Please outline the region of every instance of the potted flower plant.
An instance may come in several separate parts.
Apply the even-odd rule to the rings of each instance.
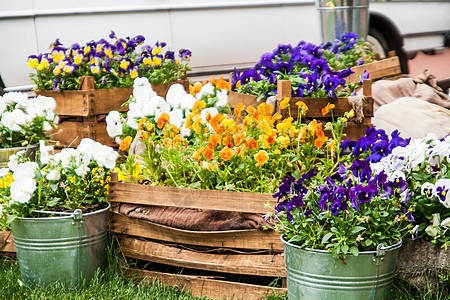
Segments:
[[[56,116],[54,111],[56,103],[53,98],[41,96],[32,98],[28,98],[27,94],[18,92],[9,92],[0,97],[0,163],[0,167],[6,167],[9,156],[21,150],[27,150],[28,155],[32,156],[34,151],[37,149],[39,141],[49,139],[48,131],[51,130]]]
[[[36,154],[36,161],[32,161],[24,155],[23,151],[11,156],[7,168],[2,169],[2,177],[10,176],[8,170],[12,175],[13,181],[2,189],[1,194],[3,201],[3,217],[11,225],[21,273],[26,283],[47,285],[57,281],[70,286],[79,286],[90,281],[97,270],[104,265],[107,229],[108,199],[107,180],[110,172],[115,166],[118,154],[111,148],[89,139],[83,139],[76,149],[66,148],[55,154],[50,154],[53,146],[46,146],[44,141],[40,142],[39,150]]]
[[[366,131],[366,136],[356,141],[344,141],[333,155],[320,158],[332,161],[331,168],[323,169],[312,168],[301,176],[286,176],[274,196],[280,201],[273,216],[279,221],[274,227],[281,235],[285,250],[285,259],[289,294],[296,299],[328,298],[339,299],[388,299],[395,270],[395,263],[403,237],[410,233],[413,226],[412,211],[406,198],[408,185],[404,178],[382,172],[373,172],[369,163],[378,161],[389,153],[395,146],[408,144],[408,140],[404,140],[394,133],[390,140],[384,132],[372,128]],[[334,125],[333,130],[340,128]]]
[[[409,279],[414,278],[417,285],[426,285],[425,280],[417,277],[426,274],[439,274],[448,268],[448,248],[450,244],[450,197],[447,193],[450,189],[450,174],[449,161],[450,137],[440,138],[434,135],[429,135],[424,138],[413,140],[407,145],[395,147],[390,154],[371,166],[374,172],[382,171],[391,176],[397,176],[403,178],[408,184],[407,200],[412,212],[412,217],[414,226],[413,233],[406,241],[406,246],[401,250],[398,266],[398,270],[403,277]]]

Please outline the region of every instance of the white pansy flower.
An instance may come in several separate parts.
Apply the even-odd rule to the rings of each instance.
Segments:
[[[21,103],[28,101],[28,97],[27,94],[19,92],[10,92],[3,95],[3,99],[5,100],[6,104],[7,105]]]
[[[86,164],[82,164],[76,169],[75,170],[76,174],[81,177],[84,178],[84,177],[90,170],[90,169]]]
[[[34,179],[29,177],[21,177],[12,182],[10,186],[11,199],[16,202],[25,203],[26,203],[30,200],[32,195],[36,189],[36,183]]]
[[[388,177],[388,181],[393,182],[399,183],[400,179],[406,180],[406,176],[404,172],[396,170],[397,171],[392,172]]]
[[[0,202],[0,218],[3,214],[3,206]]]
[[[15,168],[13,172],[13,177],[15,181],[22,179],[20,178],[25,178],[25,177],[33,179],[35,175],[35,171],[37,170],[39,166],[36,162],[27,161],[23,163],[19,163]]]
[[[189,137],[191,134],[191,130],[187,128],[184,126],[180,128],[180,134],[185,137]]]
[[[429,198],[433,197],[433,192],[435,188],[434,184],[427,182],[426,182],[422,184],[421,189],[421,194],[427,196],[427,198]]]
[[[122,134],[123,132],[123,126],[121,122],[121,116],[119,112],[117,111],[110,111],[107,116],[106,119],[106,129],[109,136],[113,138]]]
[[[16,155],[18,154],[12,154],[9,158],[9,160],[7,164],[8,168],[12,171],[13,171],[13,173],[16,168],[18,164],[18,159],[20,158]]]
[[[45,144],[45,141],[41,140],[39,142],[40,160],[42,163],[46,164],[48,163],[50,159],[50,154],[48,153],[54,150],[53,146]]]
[[[182,126],[183,120],[183,111],[180,109],[174,109],[168,113],[170,119],[169,120],[169,124],[174,125],[179,128]]]
[[[184,97],[182,102],[181,103],[181,108],[187,110],[191,111],[193,109],[194,105],[197,100],[194,96],[188,93],[186,93]]]
[[[450,217],[449,217],[445,219],[441,222],[441,223],[440,225],[445,227],[450,228]]]
[[[384,172],[384,167],[382,163],[381,162],[377,162],[375,163],[371,163],[370,166],[371,170],[374,174],[378,174],[382,172],[383,170]]]
[[[131,128],[137,130],[138,128],[138,120],[145,116],[143,114],[141,111],[134,110],[130,110],[127,114],[127,118],[126,125]]]
[[[61,177],[61,173],[59,168],[57,169],[52,169],[45,177],[47,180],[56,181],[60,179]]]
[[[0,114],[4,114],[2,113],[6,110],[7,106],[5,100],[4,101],[3,97],[0,96]]]
[[[100,167],[104,167],[108,169],[114,169],[118,155],[119,154],[110,147],[105,145],[102,145],[101,150],[94,156],[99,166]]]
[[[214,93],[215,88],[209,81],[207,84],[203,85],[200,91],[196,94],[196,98],[199,99],[200,99],[205,95],[209,95]]]
[[[0,177],[2,178],[6,176],[10,171],[10,169],[8,168],[0,168]]]
[[[215,106],[218,107],[223,107],[227,106],[228,102],[228,100],[227,91],[223,89],[224,90],[218,90],[216,94],[219,100],[216,102]]]
[[[437,228],[436,228],[431,225],[429,225],[425,230],[426,233],[430,236],[434,238],[436,237],[437,233]]]
[[[27,122],[27,115],[21,110],[16,109],[11,112],[8,111],[3,113],[1,120],[1,122],[4,126],[13,131],[20,131],[23,129],[19,126],[21,125],[25,125]]]
[[[203,124],[204,123],[208,122],[206,120],[207,115],[210,114],[210,117],[213,117],[218,114],[218,112],[217,108],[213,107],[209,108],[205,108],[201,111],[200,116],[202,120]]]
[[[152,87],[147,78],[143,77],[144,78],[137,78],[134,80],[133,87],[133,96],[136,100],[137,101],[144,101],[156,95],[157,94],[153,91]]]
[[[70,167],[72,164],[79,165],[80,161],[81,161],[80,154],[76,149],[70,148],[63,148],[60,152],[56,153],[53,157],[56,163],[60,162],[63,167]]]
[[[181,84],[176,83],[176,84],[171,85],[166,95],[166,100],[169,105],[174,108],[181,108],[182,103],[186,94],[186,92],[184,88]]]
[[[158,102],[155,100],[158,100],[154,97],[152,98],[151,98],[147,101],[142,103],[141,107],[142,115],[147,117],[150,116],[154,116],[157,106]]]

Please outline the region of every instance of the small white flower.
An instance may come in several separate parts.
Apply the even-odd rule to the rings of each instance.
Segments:
[[[215,94],[214,93],[214,89],[215,89],[213,85],[209,82],[207,84],[203,85],[200,91],[196,94],[196,98],[199,100],[200,99],[205,95]]]
[[[16,109],[11,112],[7,111],[3,113],[1,120],[1,123],[6,127],[12,131],[20,131],[22,130],[21,125],[25,125],[27,122],[27,115],[21,110]]]
[[[216,102],[215,106],[218,107],[223,107],[227,106],[228,102],[228,100],[227,91],[223,89],[224,90],[218,90],[216,94],[219,100]]]
[[[179,129],[182,125],[183,121],[183,113],[181,109],[174,109],[168,113],[169,117],[170,117],[169,122],[169,124],[177,126]]]
[[[433,192],[435,188],[434,184],[427,182],[426,182],[422,184],[421,189],[421,194],[427,196],[427,198],[432,198],[433,196]]]
[[[6,101],[3,99],[4,98],[0,96],[0,115],[4,113],[3,112],[6,110],[7,104],[6,106]]]
[[[121,116],[119,112],[117,111],[110,111],[107,116],[106,119],[106,125],[107,123],[106,129],[109,136],[113,138],[122,134],[123,132],[123,126],[121,122]]]
[[[396,170],[389,175],[388,180],[388,181],[393,182],[399,183],[400,179],[406,180],[406,176],[404,172]]]
[[[82,164],[76,169],[75,170],[76,174],[81,177],[84,178],[84,177],[90,170],[90,169],[86,164]]]
[[[191,134],[191,130],[183,126],[183,127],[180,128],[180,134],[184,136],[185,137],[189,137]]]
[[[0,177],[2,178],[6,176],[10,171],[10,169],[8,168],[0,168]]]
[[[440,225],[445,227],[450,228],[450,217],[449,217],[445,219],[441,222],[441,223]]]
[[[53,146],[49,145],[48,147],[45,143],[45,141],[41,140],[39,141],[40,161],[45,164],[47,164],[48,163],[50,159],[50,155],[49,152],[54,151]]]
[[[384,169],[384,167],[382,163],[380,162],[376,162],[378,163],[371,163],[370,166],[371,169],[374,174],[378,174],[382,172]]]
[[[181,84],[176,83],[176,84],[171,85],[166,95],[166,100],[169,105],[174,108],[181,108],[182,103],[186,94],[186,92],[184,88]]]
[[[429,225],[425,230],[426,233],[430,236],[434,238],[436,237],[437,233],[437,228],[436,228],[431,225]]]
[[[18,159],[20,158],[16,155],[18,154],[12,154],[9,158],[9,160],[7,164],[8,168],[12,171],[14,172],[14,171],[18,164]]]
[[[197,100],[194,96],[188,93],[185,95],[182,102],[181,103],[181,108],[186,110],[190,111],[193,109],[194,105]]]
[[[152,87],[147,78],[143,77],[144,78],[137,78],[134,80],[133,87],[133,96],[138,102],[140,101],[144,101],[156,95],[157,94],[153,91]]]
[[[38,168],[38,164],[35,162],[33,162],[28,161],[23,163],[19,163],[15,168],[13,172],[13,177],[16,182],[22,178],[28,178],[33,179],[35,175],[35,172]]]
[[[218,112],[217,108],[213,107],[209,108],[205,108],[201,111],[200,116],[202,120],[203,123],[207,123],[206,118],[208,114],[209,113],[211,117],[213,117],[218,114]]]
[[[36,183],[34,179],[29,177],[21,177],[12,182],[10,186],[11,199],[16,202],[22,203],[26,203],[30,200],[32,195],[36,189]]]
[[[45,177],[47,180],[56,181],[60,179],[61,177],[60,169],[52,169]]]
[[[10,92],[3,95],[3,98],[6,103],[6,105],[21,103],[25,102],[29,99],[28,98],[27,94],[19,92]]]

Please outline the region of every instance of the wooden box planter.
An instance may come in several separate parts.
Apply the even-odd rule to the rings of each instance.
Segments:
[[[58,128],[52,135],[57,147],[76,147],[83,137],[88,137],[97,141],[110,146],[118,147],[114,140],[107,135],[106,128],[105,118],[108,113],[113,110],[124,112],[128,111],[128,106],[122,106],[122,104],[128,101],[133,91],[133,87],[129,87],[106,89],[96,89],[93,76],[83,76],[80,81],[80,86],[79,90],[56,91],[35,91],[36,94],[54,98],[56,102],[55,112],[59,115],[60,121]],[[187,90],[189,89],[189,81],[184,79],[168,83],[151,85],[155,92],[160,96],[165,97],[169,88],[172,84],[179,83]]]
[[[329,113],[325,118],[322,114],[321,110],[329,103],[334,104],[333,117],[336,118],[351,110],[353,108],[347,97],[340,97],[336,99],[331,99],[327,97],[323,98],[311,98],[303,97],[299,98],[293,97],[290,100],[291,115],[294,119],[297,118],[297,106],[294,104],[298,101],[303,101],[308,107],[308,111],[301,119],[316,119],[323,122],[331,120]],[[372,127],[371,120],[373,116],[373,103],[371,87],[371,80],[365,80],[363,84],[363,92],[364,96],[363,103],[363,119],[361,123],[355,123],[349,122],[344,130],[347,135],[345,138],[356,140],[365,135],[365,129]],[[277,83],[277,97],[274,104],[274,111],[282,115],[283,119],[289,117],[289,111],[286,109],[280,109],[280,102],[286,97],[291,97],[291,82],[287,80],[279,80]],[[252,106],[256,108],[261,102],[256,101],[257,97],[232,91],[229,91],[228,99],[230,107],[233,108],[242,103],[247,106]]]
[[[15,254],[16,251],[15,248],[13,236],[11,231],[0,231],[0,253],[13,254]]]
[[[141,280],[145,279],[151,282],[155,277],[165,284],[190,289],[195,296],[205,296],[213,298],[232,297],[242,297],[246,299],[257,299],[273,292],[285,293],[286,289],[257,284],[262,277],[285,278],[283,247],[279,234],[271,230],[252,229],[219,231],[195,231],[179,229],[150,222],[142,219],[132,218],[119,213],[119,206],[126,203],[155,206],[174,207],[208,210],[230,211],[254,213],[264,215],[272,210],[264,205],[270,203],[273,207],[277,201],[269,194],[247,193],[240,192],[205,190],[146,185],[118,182],[117,175],[113,173],[109,187],[110,199],[114,209],[110,218],[110,228],[117,236],[125,257],[170,266],[179,267],[189,271],[176,274],[165,271],[127,270]],[[243,276],[252,277],[251,283],[240,282],[234,278]]]
[[[358,66],[352,67],[352,69],[355,73],[350,75],[346,80],[348,82],[355,82],[359,80],[359,76],[363,74],[367,70],[369,73],[370,79],[373,81],[384,79],[394,80],[400,78],[402,75],[400,63],[399,58],[396,56],[395,51],[391,51],[388,57],[384,59],[375,61],[374,62]]]

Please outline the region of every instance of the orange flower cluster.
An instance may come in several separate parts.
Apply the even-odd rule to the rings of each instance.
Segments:
[[[201,91],[202,87],[208,83],[211,83],[216,88],[221,90],[223,89],[228,90],[229,86],[229,82],[225,81],[222,76],[218,79],[217,79],[213,76],[211,76],[209,80],[209,81],[198,82],[194,82],[193,84],[189,86],[189,92],[194,96]]]

